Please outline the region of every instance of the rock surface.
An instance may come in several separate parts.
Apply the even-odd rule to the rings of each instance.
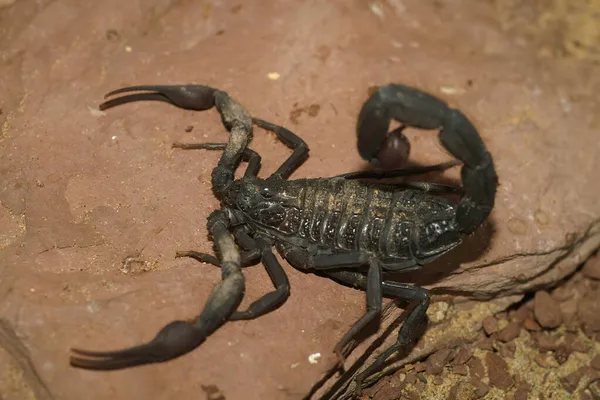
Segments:
[[[257,320],[227,324],[194,352],[170,363],[108,373],[75,370],[68,366],[68,348],[113,349],[148,341],[168,321],[195,316],[221,273],[214,267],[172,257],[178,249],[212,250],[205,229],[207,215],[218,206],[209,184],[218,153],[173,151],[171,142],[221,142],[228,139],[216,112],[194,113],[157,103],[135,104],[100,112],[96,107],[108,91],[132,84],[202,83],[226,90],[257,116],[293,129],[311,146],[311,156],[293,177],[313,177],[335,175],[365,167],[355,150],[354,127],[358,110],[371,87],[394,81],[424,88],[464,111],[475,123],[494,158],[500,180],[496,206],[488,222],[453,253],[408,278],[433,289],[447,305],[409,356],[398,363],[412,362],[457,342],[474,341],[484,319],[518,301],[524,292],[550,287],[572,273],[600,244],[600,206],[596,181],[600,169],[599,68],[592,61],[599,53],[591,37],[578,41],[576,37],[594,14],[576,11],[559,41],[551,28],[562,25],[555,12],[504,2],[431,1],[341,2],[305,1],[187,2],[157,0],[125,2],[35,1],[0,2],[0,264],[0,398],[74,399],[189,398],[219,393],[228,398],[302,399],[323,379],[315,397],[326,393],[338,376],[327,374],[336,360],[330,349],[364,311],[364,294],[312,275],[304,275],[285,264],[293,292],[282,308]],[[251,147],[264,156],[261,177],[273,172],[290,152],[271,135],[257,128]],[[432,133],[415,135],[410,132],[413,159],[428,165],[450,159]],[[247,278],[246,304],[272,288],[265,270],[257,266],[244,271]],[[372,338],[361,344],[347,361],[350,366],[369,348]],[[401,312],[389,305],[383,320],[385,327]],[[447,172],[447,179],[459,179],[457,170]],[[308,361],[314,353],[322,354],[315,364]],[[588,329],[597,331],[596,320],[588,322]],[[395,340],[393,333],[384,337],[387,345]]]

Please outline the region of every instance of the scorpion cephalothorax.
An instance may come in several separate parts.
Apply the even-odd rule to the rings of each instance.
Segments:
[[[101,353],[76,349],[70,363],[77,367],[102,370],[116,369],[173,359],[194,349],[227,320],[252,319],[274,310],[284,302],[290,290],[286,274],[273,253],[273,246],[294,267],[320,274],[365,290],[367,295],[367,311],[337,344],[335,350],[342,360],[353,337],[381,311],[382,296],[400,298],[415,303],[399,330],[397,343],[386,350],[357,377],[358,388],[362,379],[379,368],[388,357],[415,339],[415,328],[423,321],[429,302],[428,290],[419,287],[383,280],[383,271],[405,271],[417,269],[455,248],[486,219],[494,205],[497,181],[492,159],[475,128],[464,115],[433,96],[406,86],[393,84],[379,88],[363,105],[357,124],[358,146],[361,156],[376,165],[389,165],[393,147],[406,143],[404,158],[408,153],[408,142],[401,132],[405,126],[427,129],[440,129],[440,141],[463,165],[461,175],[463,186],[459,187],[423,182],[380,184],[372,180],[439,171],[458,164],[454,161],[434,166],[405,168],[388,171],[363,171],[327,178],[288,180],[289,175],[308,157],[308,147],[303,140],[285,128],[257,119],[252,119],[245,109],[224,92],[201,85],[171,86],[135,86],[111,92],[107,96],[134,91],[140,92],[108,100],[99,107],[105,109],[132,101],[151,100],[163,101],[185,109],[204,110],[216,106],[230,135],[228,143],[172,144],[174,148],[221,150],[223,154],[212,174],[213,189],[223,208],[212,213],[208,220],[208,230],[215,243],[218,257],[193,251],[178,252],[177,257],[188,257],[221,266],[223,279],[212,293],[202,313],[192,321],[176,321],[164,327],[150,343],[124,350]],[[268,179],[257,178],[261,157],[247,146],[251,140],[253,124],[272,132],[294,152]],[[244,291],[244,280],[240,267],[263,262],[276,289],[258,299],[245,311],[237,311]],[[249,163],[242,179],[234,180],[234,171],[242,160]],[[391,118],[403,125],[387,134]],[[460,194],[458,203],[439,195]]]

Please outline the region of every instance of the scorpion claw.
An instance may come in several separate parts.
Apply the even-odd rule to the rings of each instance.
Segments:
[[[99,106],[100,110],[105,110],[115,106],[137,101],[162,101],[184,109],[200,111],[212,108],[215,104],[215,95],[218,90],[207,86],[199,85],[140,85],[117,89],[105,95],[106,98],[119,94],[134,92],[147,92],[141,93],[129,94],[106,101]]]
[[[77,355],[70,357],[70,364],[75,367],[96,370],[112,370],[165,361],[176,358],[196,348],[205,340],[206,336],[202,331],[195,326],[185,321],[174,321],[165,326],[156,336],[153,340],[145,344],[118,351],[92,351],[77,349],[70,350]]]

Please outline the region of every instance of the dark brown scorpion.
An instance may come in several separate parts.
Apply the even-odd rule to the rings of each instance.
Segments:
[[[416,339],[416,329],[424,319],[431,298],[425,288],[383,280],[382,272],[415,270],[455,248],[485,220],[494,206],[497,178],[492,158],[474,126],[462,113],[429,94],[404,85],[391,84],[379,88],[370,96],[361,109],[357,124],[358,146],[361,156],[376,165],[381,164],[382,154],[390,154],[390,147],[407,142],[401,133],[404,126],[439,130],[439,138],[444,147],[463,164],[461,173],[462,187],[422,182],[380,184],[370,180],[420,174],[457,165],[456,161],[433,166],[405,168],[388,171],[363,171],[326,178],[287,180],[290,175],[308,158],[309,148],[303,140],[285,128],[251,117],[245,109],[225,92],[201,85],[169,86],[135,86],[112,91],[106,97],[129,92],[139,92],[107,100],[99,106],[102,110],[126,103],[142,100],[163,101],[184,109],[205,110],[216,107],[230,136],[228,143],[172,144],[174,148],[222,150],[222,155],[211,176],[212,188],[223,206],[208,217],[208,230],[215,244],[217,257],[193,251],[177,252],[177,257],[189,257],[221,267],[223,280],[215,287],[201,314],[192,320],[170,322],[150,342],[124,350],[100,352],[72,349],[71,366],[95,370],[111,370],[170,360],[194,350],[211,334],[227,321],[253,319],[276,309],[287,299],[290,289],[288,278],[273,252],[273,247],[295,268],[320,274],[366,291],[367,311],[349,330],[334,348],[341,359],[354,336],[381,312],[383,296],[406,300],[415,304],[401,326],[396,343],[384,351],[357,379],[357,384],[379,368],[393,354]],[[247,147],[253,134],[253,124],[272,132],[294,152],[272,175],[265,179],[257,177],[261,162],[261,156]],[[255,301],[244,311],[238,311],[245,287],[241,267],[262,262],[276,289]],[[243,179],[234,179],[234,172],[242,160],[248,163]],[[387,135],[391,119],[403,125]],[[461,194],[459,203],[451,201],[443,194]]]

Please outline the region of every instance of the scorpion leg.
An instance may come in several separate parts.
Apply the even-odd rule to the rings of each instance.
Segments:
[[[269,276],[275,287],[275,290],[268,293],[251,303],[246,311],[236,311],[230,316],[229,320],[248,320],[257,318],[278,308],[288,298],[290,291],[290,284],[287,276],[283,268],[274,255],[270,245],[262,248],[262,262],[269,275]]]
[[[363,171],[358,171],[335,176],[348,179],[386,179],[390,178],[411,176],[425,174],[425,173],[443,171],[454,166],[460,165],[460,163],[455,161],[451,161],[443,163],[429,166],[408,167],[388,170],[370,171],[369,170]]]
[[[240,255],[241,259],[241,266],[243,267],[255,265],[261,259],[261,252],[255,240],[248,234],[245,226],[240,226],[235,228],[233,233],[237,244],[244,250]],[[196,251],[176,251],[176,258],[185,257],[193,258],[200,262],[211,264],[221,268],[221,264],[217,257],[213,255]]]
[[[241,254],[241,262],[242,266],[251,265],[255,265],[260,259],[265,267],[269,276],[275,287],[275,290],[262,296],[251,304],[246,311],[236,311],[230,316],[229,320],[247,320],[257,318],[278,308],[289,296],[290,286],[287,276],[281,265],[277,260],[272,252],[270,243],[255,240],[248,235],[242,228],[234,233],[237,241],[246,251]],[[207,262],[220,267],[219,261],[213,256],[209,254],[192,251],[178,252],[178,255],[191,257],[202,262]]]
[[[260,119],[254,118],[252,123],[266,130],[273,132],[284,144],[293,149],[293,153],[288,158],[271,176],[283,179],[287,179],[296,169],[304,163],[308,156],[309,150],[307,143],[295,134],[287,129]]]
[[[424,320],[430,299],[429,290],[416,286],[407,285],[389,281],[382,281],[382,290],[383,296],[412,301],[417,304],[409,313],[399,331],[397,342],[384,351],[370,366],[357,376],[357,388],[360,389],[362,381],[375,371],[379,369],[386,360],[393,354],[414,340],[416,336],[416,330]],[[361,273],[350,271],[325,271],[326,275],[345,284],[353,286],[363,290],[368,290],[368,279]]]
[[[244,175],[246,177],[256,177],[261,166],[261,156],[252,149],[246,148],[242,154],[242,161],[248,162],[248,165]],[[187,150],[205,149],[208,150],[225,150],[227,143],[186,143],[174,142],[171,147]]]
[[[70,360],[70,364],[75,367],[94,370],[112,370],[171,360],[190,352],[204,342],[207,337],[219,328],[238,307],[242,299],[245,287],[244,278],[241,271],[239,252],[229,231],[229,224],[226,214],[220,210],[211,214],[208,221],[209,229],[221,254],[222,280],[215,288],[211,294],[201,314],[191,321],[174,321],[162,328],[153,340],[145,344],[118,351],[92,351],[72,349],[75,354]]]
[[[464,164],[461,173],[461,177],[465,192],[461,199],[457,209],[456,221],[462,234],[471,234],[487,218],[494,205],[497,186],[497,177],[492,158],[475,127],[461,112],[448,106],[445,102],[431,95],[414,88],[397,84],[390,84],[377,89],[364,104],[359,114],[357,123],[358,149],[362,158],[376,165],[382,163],[377,157],[387,144],[386,139],[390,120],[394,119],[407,126],[424,129],[440,129],[439,138],[442,144],[450,153]]]
[[[366,278],[366,287],[365,285],[367,304],[367,310],[363,316],[356,321],[342,338],[338,342],[334,348],[336,354],[341,365],[343,365],[346,354],[346,348],[353,338],[358,333],[369,323],[376,318],[380,316],[382,307],[382,268],[380,262],[374,259],[369,259],[369,267]]]

